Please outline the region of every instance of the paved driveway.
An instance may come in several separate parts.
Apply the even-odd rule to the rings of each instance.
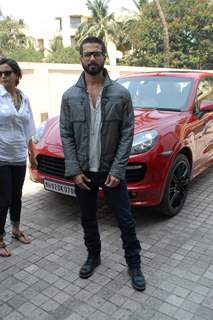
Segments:
[[[189,196],[186,205],[179,215],[171,219],[166,219],[146,210],[140,209],[134,210],[138,235],[143,247],[143,268],[147,281],[147,289],[144,293],[136,292],[132,289],[126,269],[119,233],[112,213],[102,203],[98,212],[102,241],[102,264],[91,278],[84,280],[78,278],[78,271],[86,256],[79,219],[79,209],[75,199],[44,191],[42,186],[33,183],[27,178],[25,184],[23,202],[23,228],[33,239],[32,244],[27,246],[21,245],[16,240],[11,240],[9,222],[7,226],[7,235],[6,240],[12,251],[11,258],[0,258],[0,319],[8,320],[31,319],[55,319],[80,320],[87,319],[102,320],[106,319],[153,320],[199,320],[213,320],[213,167],[191,185]]]

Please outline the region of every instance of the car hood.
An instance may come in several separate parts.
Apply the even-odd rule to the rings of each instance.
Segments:
[[[142,131],[154,129],[158,129],[173,126],[177,124],[180,120],[181,112],[169,111],[162,111],[151,109],[138,109],[134,111],[135,117],[135,133],[138,133]],[[59,127],[59,117],[55,117],[54,119],[51,119],[50,123],[49,123],[45,133],[45,143],[52,145],[61,146],[62,144],[60,136]]]
[[[161,128],[169,127],[171,126],[175,126],[180,120],[182,112],[172,111],[163,111],[152,109],[138,109],[134,111],[135,115],[135,133],[138,133],[142,131],[154,129],[159,129],[157,130],[161,131]]]

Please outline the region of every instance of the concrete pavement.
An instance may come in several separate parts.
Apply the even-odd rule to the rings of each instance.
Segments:
[[[27,178],[24,188],[22,220],[22,228],[33,240],[31,245],[22,245],[15,240],[11,239],[10,227],[8,219],[6,241],[13,254],[8,258],[0,258],[0,319],[9,320],[36,319],[61,320],[83,320],[87,319],[106,320],[213,320],[213,167],[191,184],[187,201],[183,210],[177,217],[167,219],[143,208],[133,210],[137,226],[137,232],[143,248],[142,267],[147,280],[147,289],[141,293],[133,290],[127,272],[118,229],[112,212],[101,203],[98,214],[102,243],[102,263],[91,278],[84,280],[78,278],[78,272],[86,256],[80,222],[78,205],[75,199],[50,192],[44,191],[42,185],[35,184]]]

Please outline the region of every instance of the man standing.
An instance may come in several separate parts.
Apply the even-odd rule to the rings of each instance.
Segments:
[[[104,43],[101,39],[94,37],[87,37],[80,45],[80,59],[84,70],[77,83],[65,92],[62,98],[60,121],[60,129],[65,158],[65,176],[73,179],[77,197],[79,201],[81,212],[81,221],[84,233],[84,240],[88,252],[88,256],[79,273],[80,278],[88,278],[93,274],[94,270],[100,263],[101,244],[96,215],[97,209],[97,197],[99,186],[103,189],[107,202],[115,213],[121,233],[126,260],[133,287],[137,290],[141,291],[145,289],[145,280],[140,268],[140,244],[136,236],[135,224],[131,211],[125,178],[125,171],[131,149],[134,131],[134,116],[130,94],[125,88],[110,79],[104,64],[106,57],[106,48]]]

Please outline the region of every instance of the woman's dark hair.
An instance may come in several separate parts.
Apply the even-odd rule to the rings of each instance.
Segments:
[[[4,58],[0,59],[0,65],[5,64],[9,65],[15,74],[17,75],[18,79],[16,81],[16,85],[20,84],[19,83],[19,81],[22,77],[22,72],[18,64],[15,60],[7,58]]]
[[[80,55],[84,54],[83,53],[83,45],[87,43],[97,43],[97,44],[101,45],[103,54],[105,55],[107,51],[106,48],[105,44],[102,39],[97,37],[91,36],[90,36],[86,38],[81,42],[80,47]]]

